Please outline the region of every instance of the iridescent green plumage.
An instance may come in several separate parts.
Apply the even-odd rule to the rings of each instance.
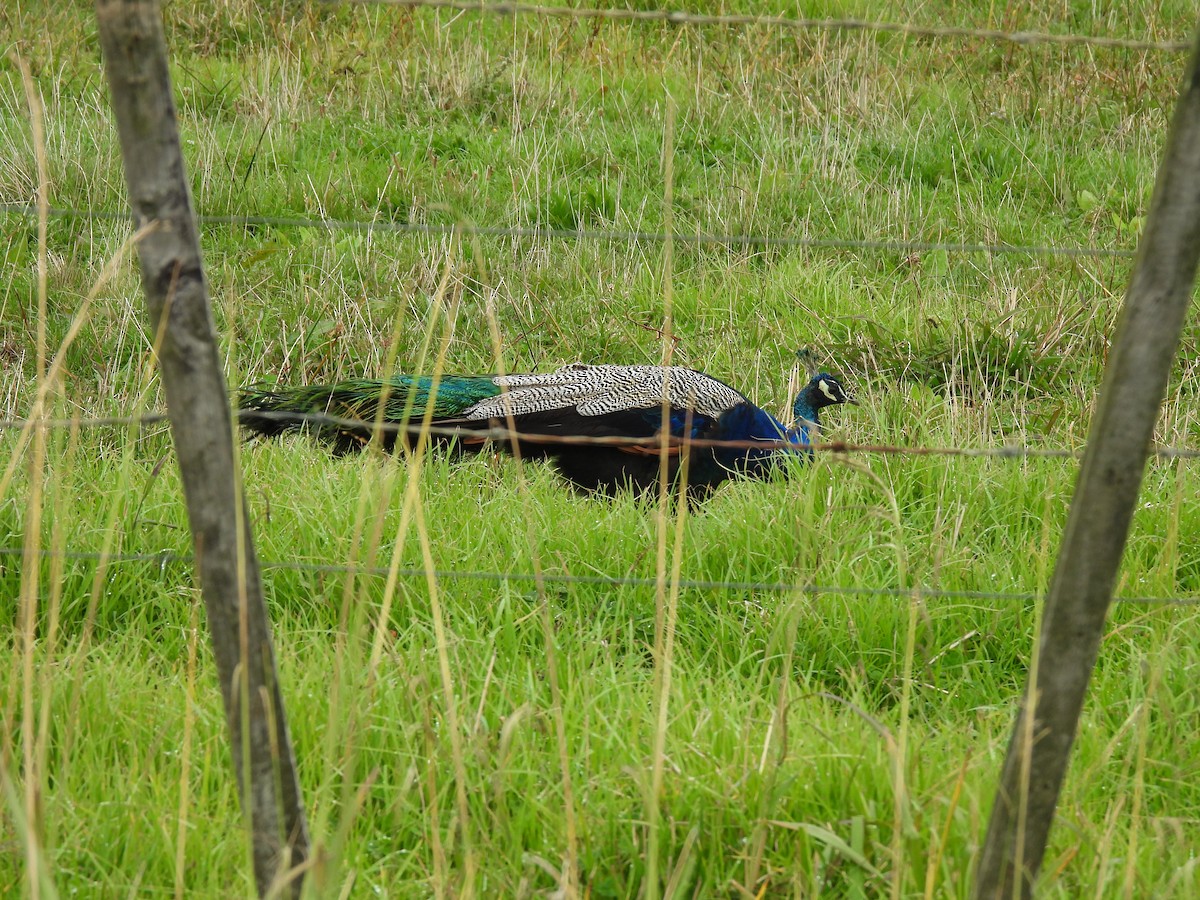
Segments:
[[[262,435],[271,436],[306,427],[306,415],[319,414],[339,419],[359,420],[369,426],[376,422],[381,399],[383,403],[382,423],[393,424],[409,421],[419,423],[433,399],[432,417],[439,420],[452,419],[477,402],[497,395],[501,390],[490,376],[444,376],[437,380],[427,376],[397,375],[385,381],[361,379],[343,381],[331,385],[305,386],[278,391],[249,388],[240,392],[241,424]],[[355,449],[370,440],[369,427],[365,429],[318,422],[313,430],[321,437],[332,441],[339,452]]]

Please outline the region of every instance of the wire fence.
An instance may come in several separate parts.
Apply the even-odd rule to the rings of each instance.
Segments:
[[[655,587],[660,581],[648,577],[446,569],[402,568],[276,560],[260,562],[263,569],[417,579],[433,576],[440,580],[536,583],[622,587]],[[1041,596],[1030,592],[950,590],[933,587],[896,588],[871,586],[824,585],[805,582],[686,579],[671,582],[689,590],[779,593],[1033,603]],[[689,438],[671,442],[678,448],[784,449],[843,454],[864,454],[1015,459],[1078,459],[1080,451],[1019,446],[966,448],[874,445],[840,442],[812,443],[801,448],[787,441],[706,440]],[[278,413],[254,411],[243,414],[288,425],[366,429],[381,435],[454,439],[465,437],[461,429],[426,425],[420,426],[391,423],[377,423],[320,413]],[[470,432],[471,439],[570,446],[638,447],[650,453],[661,449],[660,439],[608,436],[533,435],[507,428],[495,426]],[[164,412],[137,416],[100,417],[91,419],[0,419],[0,430],[43,428],[139,427],[167,424],[169,417]],[[38,550],[38,557],[114,564],[153,563],[163,575],[168,567],[193,564],[193,556],[171,552],[106,554],[92,551]],[[1114,598],[1114,603],[1189,607],[1200,604],[1200,597],[1128,596]],[[1200,449],[1172,447],[1151,448],[1149,455],[1158,460],[1200,459]],[[0,556],[23,556],[26,550],[19,547],[0,547]]]
[[[857,239],[823,236],[699,233],[612,229],[482,226],[467,222],[431,223],[286,216],[198,214],[201,226],[269,227],[440,236],[458,235],[537,240],[555,239],[629,243],[677,243],[696,246],[785,247],[912,253],[944,251],[948,253],[1132,259],[1136,251],[1127,247],[1075,246],[952,241]],[[595,8],[468,0],[334,0],[328,5],[382,5],[503,16],[528,16],[586,21],[633,22],[702,27],[765,27],[789,30],[889,34],[929,40],[974,40],[1022,47],[1052,45],[1179,53],[1189,48],[1188,41],[928,25],[843,18],[811,18],[756,14],[710,14],[668,9]],[[805,450],[820,453],[1027,459],[1079,459],[1079,450],[1013,445],[988,447],[903,446],[835,441],[806,445]],[[0,420],[0,430],[47,428],[149,427],[167,422],[167,414],[153,413],[137,416]],[[472,436],[500,442],[516,439],[531,443],[658,448],[658,439],[581,436],[528,435],[495,426]],[[319,413],[253,413],[262,420],[275,416],[289,424],[362,429],[365,424],[380,435],[416,434],[417,428],[389,423],[370,423]],[[52,218],[94,221],[130,221],[128,212],[53,206],[47,211]],[[786,441],[716,441],[689,439],[676,442],[680,446],[737,449],[791,447]],[[1200,459],[1200,450],[1182,447],[1153,447],[1148,454],[1156,460]],[[40,213],[32,202],[0,202],[0,214],[34,218]],[[433,437],[462,437],[460,429],[432,427],[421,429]]]
[[[659,23],[679,26],[766,27],[782,29],[891,34],[917,38],[972,40],[1023,46],[1044,44],[1176,53],[1186,51],[1190,45],[1188,41],[1159,40],[1033,31],[1012,31],[965,27],[924,25],[909,23],[872,21],[852,18],[804,18],[759,14],[708,14],[668,9],[597,8],[541,5],[515,2],[485,2],[481,0],[336,0],[329,5],[383,5],[400,7],[436,9],[507,16],[527,15],[548,18],[564,18],[582,21],[592,20]]]
[[[454,234],[523,239],[556,239],[630,243],[661,243],[669,241],[687,245],[741,247],[790,247],[910,253],[944,251],[948,253],[1113,258],[1132,258],[1136,251],[1128,247],[1066,246],[997,242],[917,241],[822,236],[698,233],[611,229],[562,228],[535,226],[482,226],[471,223],[425,223],[281,216],[208,214],[196,216],[202,226],[276,227],[442,236]],[[757,14],[707,14],[665,9],[593,8],[468,0],[329,0],[328,5],[382,5],[507,16],[526,16],[588,20],[662,23],[674,25],[737,27],[758,26],[797,30],[893,34],[926,39],[951,39],[989,41],[1025,47],[1041,44],[1181,53],[1190,46],[1187,40],[1155,40],[1082,34],[921,25],[845,18],[802,18]],[[131,218],[127,212],[55,207],[48,209],[51,217],[100,221],[122,221]],[[36,217],[39,212],[33,202],[2,202],[0,214]]]
[[[668,241],[686,245],[727,247],[798,248],[889,252],[905,254],[942,251],[957,254],[990,255],[1020,255],[1077,258],[1134,258],[1136,250],[1124,247],[1076,246],[974,242],[911,241],[747,234],[718,234],[659,231],[482,226],[469,223],[424,223],[250,215],[205,215],[195,217],[201,226],[308,228],[330,231],[364,232],[440,236],[454,235],[543,240],[551,239],[596,241],[615,243],[664,243]],[[99,221],[131,221],[129,212],[53,207],[48,214],[54,218]],[[0,214],[37,218],[39,209],[32,203],[0,203]]]
[[[467,222],[431,223],[288,216],[203,214],[196,217],[201,226],[267,227],[440,236],[456,235],[535,240],[588,240],[617,243],[676,243],[699,246],[809,248],[911,253],[944,251],[948,253],[1132,259],[1137,251],[1127,247],[1075,246],[952,241],[855,239],[821,236],[669,232],[623,229],[482,226]],[[680,26],[765,27],[795,30],[892,34],[923,39],[973,40],[1023,46],[1043,44],[1175,53],[1188,49],[1189,42],[925,25],[844,18],[804,18],[750,14],[703,14],[663,9],[590,8],[466,0],[334,0],[330,5],[381,5],[509,16],[520,15],[577,20],[656,23]],[[803,450],[818,453],[1018,459],[1079,459],[1079,450],[1013,445],[985,447],[907,446],[832,441],[807,444]],[[294,426],[365,429],[383,436],[426,434],[436,438],[462,438],[461,429],[368,422],[321,413],[273,413],[254,411],[254,417]],[[474,439],[562,445],[588,445],[658,449],[659,439],[601,436],[530,435],[498,426],[471,432]],[[0,420],[0,431],[42,428],[145,428],[167,423],[165,412],[144,415]],[[893,596],[912,596],[913,590],[809,585],[778,582],[682,580],[679,586],[691,588]],[[56,219],[123,222],[131,220],[128,212],[51,206],[47,214]],[[691,438],[671,442],[676,446],[739,449],[796,448],[787,441],[722,441]],[[1030,601],[1035,594],[918,589],[922,596],[964,599]],[[266,568],[387,575],[389,569],[308,563],[268,562]],[[618,585],[654,585],[654,579],[546,574],[548,582]],[[534,574],[449,570],[435,572],[438,578],[531,581]],[[190,556],[157,553],[107,556],[109,562],[159,562],[162,566],[191,563]],[[1200,449],[1166,446],[1149,448],[1148,455],[1156,460],[1200,459]],[[0,202],[0,214],[35,219],[40,212],[33,202]],[[1130,598],[1121,602],[1194,603],[1192,598]],[[41,552],[76,559],[99,559],[101,554]],[[396,572],[403,577],[425,576],[423,568]],[[14,556],[23,550],[0,547],[0,555]]]
[[[260,568],[295,572],[425,579],[431,574],[437,579],[502,583],[506,582],[617,587],[654,587],[660,583],[657,578],[640,576],[583,575],[570,573],[407,568],[293,561],[259,560]],[[826,585],[798,581],[713,580],[680,578],[669,582],[690,590],[874,597],[1027,603],[1038,601],[1042,595],[1031,592],[961,590],[922,586],[907,588],[867,586]],[[163,574],[168,567],[194,565],[194,556],[167,551],[152,553],[111,553],[40,549],[36,554],[39,558],[110,564],[152,564]],[[1114,602],[1135,605],[1187,606],[1200,605],[1200,597],[1124,596],[1114,598]],[[27,552],[21,547],[0,547],[0,557],[23,557]]]
[[[303,572],[422,579],[431,575],[440,580],[534,583],[620,587],[655,587],[660,581],[648,577],[446,569],[402,568],[275,560],[259,562],[263,569]],[[930,587],[897,588],[870,586],[823,585],[805,582],[689,579],[684,578],[671,582],[686,590],[803,594],[1028,603],[1040,600],[1040,595],[1028,592],[953,590]],[[840,454],[856,453],[873,454],[1016,459],[1030,458],[1075,459],[1083,455],[1079,451],[1018,446],[966,448],[893,446],[828,442],[805,445],[802,450]],[[380,434],[458,438],[463,436],[461,429],[388,423],[376,423],[319,413],[276,413],[253,411],[253,416],[291,425],[369,429]],[[500,427],[471,432],[471,437],[500,442],[512,441],[571,446],[641,447],[656,451],[661,445],[658,439],[597,436],[533,435]],[[115,564],[151,563],[162,576],[168,567],[193,565],[194,557],[169,551],[150,553],[109,553],[42,549],[37,557]],[[170,418],[164,412],[137,416],[120,416],[85,419],[0,419],[0,430],[48,428],[141,427],[166,424]],[[727,441],[682,438],[675,446],[739,449],[797,449],[797,445],[784,441]],[[1200,597],[1128,596],[1114,598],[1114,602],[1138,605],[1185,606],[1200,605]],[[1199,449],[1171,447],[1152,448],[1150,455],[1159,460],[1200,458]],[[22,547],[0,547],[0,557],[22,557],[27,553]]]
[[[514,442],[553,446],[590,446],[658,450],[662,444],[659,437],[538,434],[497,426],[467,430],[462,428],[372,421],[315,412],[278,412],[254,410],[237,410],[238,419],[252,419],[297,429],[312,426],[377,433],[382,437],[403,436],[414,439],[424,434],[434,438],[455,439],[468,438],[499,443]],[[684,437],[670,439],[669,446],[680,449],[703,448],[739,450],[797,450],[837,454],[860,454],[1018,459],[1077,459],[1082,457],[1082,450],[1009,445],[990,447],[919,446],[856,443],[842,441],[816,442],[800,445],[785,439],[724,440]],[[140,416],[119,416],[67,419],[33,418],[0,420],[0,430],[55,429],[114,427],[137,428],[166,424],[170,419],[167,413],[153,413]],[[1200,449],[1164,446],[1148,448],[1147,454],[1156,460],[1200,459]]]
[[[203,226],[269,227],[442,236],[461,235],[532,240],[589,240],[629,243],[675,243],[698,246],[787,247],[905,253],[1017,254],[1072,258],[1133,258],[1134,250],[1123,247],[1018,245],[1006,243],[874,240],[827,236],[679,233],[653,231],[479,226],[469,223],[422,223],[247,215],[208,215],[197,217]],[[845,19],[813,19],[766,15],[712,15],[661,9],[595,9],[510,2],[487,3],[468,0],[342,0],[352,5],[375,4],[494,15],[554,17],[573,20],[646,22],[672,26],[755,27],[896,35],[919,39],[983,41],[1013,46],[1051,45],[1149,52],[1181,52],[1188,42],[934,26]],[[1039,593],[951,589],[929,586],[811,584],[801,578],[792,581],[722,580],[520,571],[392,567],[295,560],[261,561],[262,569],[303,573],[506,584],[649,588],[670,584],[686,590],[867,597],[913,601],[930,600],[1030,605],[1044,598]],[[666,441],[675,448],[796,449],[817,453],[1074,460],[1082,454],[1072,449],[1028,446],[940,447],[820,442],[799,447],[787,441],[723,441],[688,438]],[[18,558],[26,562],[54,559],[97,564],[97,576],[108,565],[149,566],[164,580],[169,568],[196,565],[197,557],[172,551],[115,553],[36,546],[37,528],[33,528],[34,547],[0,547],[0,558]],[[351,430],[354,435],[462,439],[462,428],[374,422],[319,413],[266,413],[255,410],[242,413],[290,427]],[[662,438],[535,435],[493,425],[470,433],[471,440],[558,445],[590,445],[665,451]],[[20,429],[23,441],[38,428],[147,428],[167,422],[165,413],[81,418],[25,418],[0,421],[0,430]],[[1200,448],[1130,446],[1126,458],[1140,465],[1144,455],[1161,460],[1200,459]],[[1122,596],[1113,601],[1153,608],[1200,606],[1200,596]],[[49,211],[54,218],[118,222],[129,219],[124,212],[57,207]],[[0,203],[0,214],[32,217],[39,214],[31,203]],[[656,750],[655,765],[661,767],[663,754]],[[456,733],[452,717],[446,731]],[[444,686],[452,700],[449,676]],[[555,669],[548,663],[552,685]]]

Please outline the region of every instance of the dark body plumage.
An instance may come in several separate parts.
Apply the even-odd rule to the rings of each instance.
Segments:
[[[645,490],[659,484],[664,395],[668,401],[667,422],[671,438],[667,456],[668,477],[674,481],[685,470],[689,491],[702,494],[734,475],[761,477],[775,469],[788,454],[803,453],[822,407],[853,401],[835,378],[823,373],[814,377],[795,399],[793,425],[787,426],[721,381],[689,368],[574,364],[550,373],[431,377],[398,375],[385,382],[367,380],[272,391],[249,389],[241,393],[240,423],[256,434],[271,436],[306,426],[344,453],[368,444],[383,400],[382,423],[407,426],[382,433],[384,447],[393,446],[397,434],[416,435],[425,416],[436,429],[453,429],[453,436],[435,435],[434,440],[451,441],[465,451],[483,449],[490,429],[509,428],[519,436],[492,445],[518,450],[523,459],[550,458],[565,477],[582,488],[611,494],[626,486]],[[638,442],[631,445],[565,444],[538,439],[557,436],[619,438]],[[705,441],[764,442],[762,447],[715,447],[683,444],[687,438]],[[355,421],[335,424],[306,424],[305,416],[315,413]]]

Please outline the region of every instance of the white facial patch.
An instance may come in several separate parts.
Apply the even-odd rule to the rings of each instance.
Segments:
[[[837,403],[839,400],[830,389],[828,382],[823,379],[818,382],[818,386],[823,395],[832,403]]]

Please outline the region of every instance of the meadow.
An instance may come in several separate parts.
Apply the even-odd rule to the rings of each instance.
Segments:
[[[681,363],[720,377],[776,413],[789,408],[804,347],[862,403],[828,411],[826,438],[907,447],[1082,449],[1187,53],[817,29],[592,21],[387,7],[175,0],[164,9],[182,134],[229,384],[298,384],[400,372],[542,371],[568,362]],[[314,844],[313,897],[553,896],[573,859],[584,897],[966,897],[1078,468],[1075,458],[820,453],[785,480],[729,483],[695,508],[627,494],[610,501],[571,492],[549,468],[498,458],[335,456],[304,436],[238,446]],[[50,428],[21,452],[14,428],[0,429],[0,619],[13,665],[0,666],[0,895],[252,896],[254,885],[203,617],[170,435],[161,424]],[[44,248],[35,217],[0,211],[0,419],[27,416],[41,379],[37,335],[64,361],[49,413],[55,419],[138,416],[163,410],[127,219],[125,188],[90,4],[21,1],[0,11],[0,205],[32,202],[38,156],[16,53],[29,65],[43,105],[51,207]],[[1151,462],[1041,881],[1042,897],[1191,897],[1200,894],[1200,480],[1194,459]],[[1184,2],[1009,4],[931,0],[902,13],[909,23],[1187,41],[1196,11]],[[1193,308],[1156,436],[1163,446],[1200,448],[1200,327]],[[681,9],[896,20],[901,10],[876,0],[699,0]],[[812,244],[693,240],[696,234],[814,239]],[[453,234],[453,224],[585,234]],[[44,249],[49,293],[40,310],[37,260]],[[382,228],[321,227],[317,220],[372,221]]]

